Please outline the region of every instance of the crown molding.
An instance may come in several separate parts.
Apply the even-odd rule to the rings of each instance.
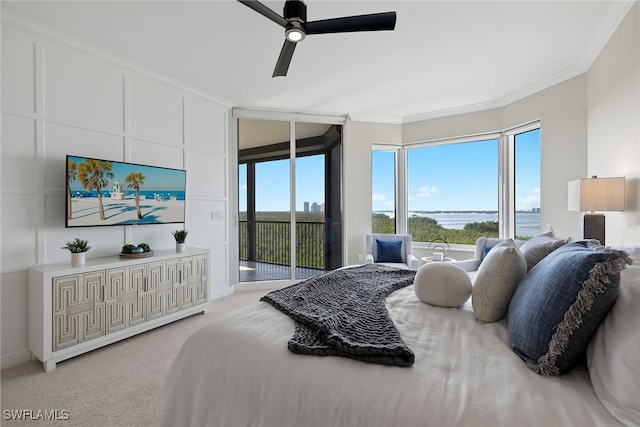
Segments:
[[[403,117],[387,116],[377,115],[357,114],[348,114],[348,120],[356,122],[366,122],[386,124],[403,124]]]
[[[8,27],[27,34],[44,41],[54,43],[92,57],[95,57],[125,69],[157,80],[184,91],[216,103],[225,108],[229,109],[233,107],[234,103],[211,94],[149,68],[105,50],[50,27],[9,10],[1,8],[0,24],[4,27]]]
[[[596,31],[591,43],[587,47],[587,53],[582,61],[577,65],[503,97],[492,101],[413,115],[402,117],[402,123],[404,124],[445,117],[488,110],[497,108],[501,108],[577,76],[587,72],[631,9],[639,0],[620,0],[614,2],[602,26]]]
[[[581,65],[586,70],[588,70],[607,44],[629,12],[634,5],[640,2],[637,0],[615,0],[613,5],[604,21],[603,25],[596,31],[592,41],[589,45],[588,51]]]

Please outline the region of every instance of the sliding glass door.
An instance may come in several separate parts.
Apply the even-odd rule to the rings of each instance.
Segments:
[[[342,256],[340,195],[341,181],[341,126],[324,124],[247,119],[240,119],[238,125],[239,150],[238,154],[239,282],[246,282],[308,278],[341,265]]]

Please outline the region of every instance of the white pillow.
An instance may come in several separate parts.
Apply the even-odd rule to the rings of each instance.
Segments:
[[[512,239],[508,239],[492,248],[481,263],[474,281],[472,293],[472,305],[477,320],[481,323],[495,322],[501,319],[507,314],[510,302],[518,285],[527,272],[527,261]]]
[[[619,295],[615,303],[601,324],[587,348],[587,359],[591,380],[597,396],[610,413],[625,425],[640,425],[640,249],[624,248],[635,262],[620,273]]]
[[[458,307],[464,304],[468,300],[471,295],[472,287],[471,280],[464,270],[458,266],[445,262],[432,262],[422,266],[417,272],[414,281],[414,292],[421,301],[432,305],[444,307]]]

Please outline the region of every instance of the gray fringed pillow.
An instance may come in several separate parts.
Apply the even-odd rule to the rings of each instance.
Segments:
[[[548,231],[536,236],[525,242],[520,248],[521,251],[527,263],[527,271],[531,270],[535,265],[550,253],[570,242],[570,239],[560,238],[554,237],[552,228]]]
[[[568,371],[575,365],[586,348],[591,338],[617,298],[620,279],[620,271],[632,262],[626,252],[601,246],[592,246],[586,240],[567,244],[548,255],[537,264],[520,283],[510,303],[508,315],[508,325],[510,345],[514,352],[523,359],[532,370],[544,376],[558,376]]]

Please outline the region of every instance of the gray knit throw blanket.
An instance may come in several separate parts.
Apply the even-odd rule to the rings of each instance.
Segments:
[[[336,270],[306,280],[297,284],[271,292],[261,298],[296,321],[294,336],[288,343],[288,349],[296,354],[341,356],[367,362],[408,367],[414,363],[414,354],[404,343],[391,319],[385,306],[386,297],[396,290],[413,283],[416,271],[373,264]]]

